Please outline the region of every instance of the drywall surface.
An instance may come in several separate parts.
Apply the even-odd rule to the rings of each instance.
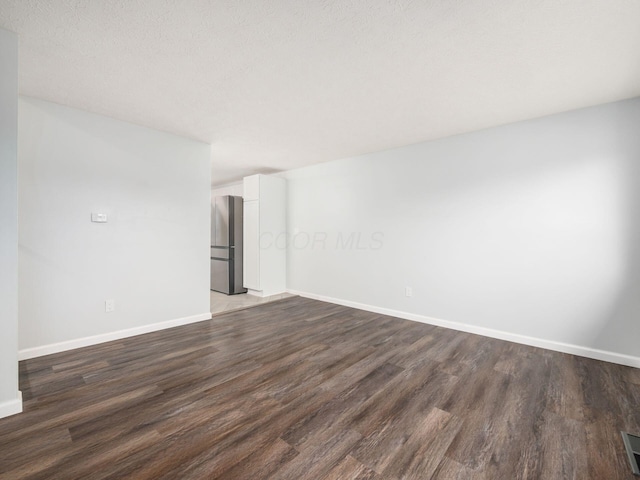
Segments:
[[[16,35],[0,28],[0,417],[15,413],[21,409],[18,388],[18,237],[17,156],[17,115],[18,93],[18,40]]]
[[[637,357],[640,352],[640,179],[640,99],[636,98],[472,133],[290,171],[284,175],[288,180],[289,209],[288,288],[299,292],[459,323],[490,330]],[[412,288],[412,297],[406,296],[405,287]]]
[[[150,324],[159,324],[209,312],[210,147],[205,144],[105,117],[24,97],[19,100],[19,208],[20,350],[122,331],[131,331]],[[92,223],[92,213],[107,214],[107,223]],[[105,313],[105,300],[114,300],[114,311]]]
[[[241,181],[240,183],[232,184],[225,186],[220,187],[212,188],[211,193],[212,201],[212,205],[214,204],[214,200],[216,196],[224,196],[228,195],[237,196],[243,196],[243,184]]]

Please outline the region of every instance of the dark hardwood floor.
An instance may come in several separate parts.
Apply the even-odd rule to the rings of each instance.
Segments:
[[[632,479],[619,431],[640,432],[640,372],[635,369],[402,320],[296,297],[218,316],[204,322],[21,362],[20,367],[25,413],[0,420],[0,479],[340,479],[506,479]]]

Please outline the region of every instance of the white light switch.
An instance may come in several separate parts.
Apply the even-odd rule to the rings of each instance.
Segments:
[[[91,216],[91,220],[92,222],[101,223],[107,223],[107,214],[105,213],[94,213],[92,212]]]

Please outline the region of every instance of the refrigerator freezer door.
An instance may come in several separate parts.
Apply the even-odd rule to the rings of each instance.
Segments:
[[[216,259],[211,258],[211,290],[217,291],[226,294],[230,294],[230,284],[229,271],[230,263],[228,260]]]

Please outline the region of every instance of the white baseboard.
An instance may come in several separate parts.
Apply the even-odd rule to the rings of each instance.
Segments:
[[[93,336],[80,338],[52,344],[19,350],[18,355],[18,360],[24,360],[69,350],[106,342],[174,327],[211,319],[212,317],[211,312],[169,320],[157,323],[97,335]]]
[[[0,418],[6,417],[20,413],[23,411],[22,398],[22,392],[18,390],[16,399],[7,401],[0,403]]]
[[[640,368],[640,358],[624,354],[550,340],[543,339],[482,327],[405,312],[321,295],[288,289],[288,292],[303,297],[327,302],[372,312],[447,328],[512,342],[580,356],[633,367]]]
[[[288,293],[288,290],[269,291],[256,290],[248,289],[247,294],[250,295],[259,297],[264,298],[283,294]]]

